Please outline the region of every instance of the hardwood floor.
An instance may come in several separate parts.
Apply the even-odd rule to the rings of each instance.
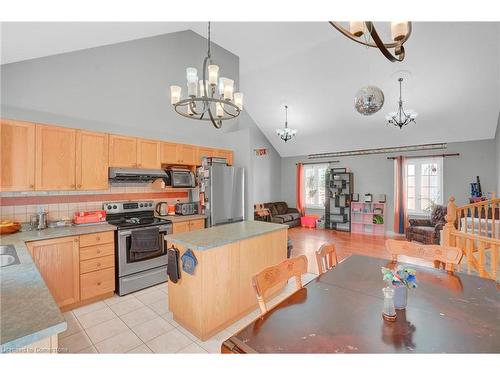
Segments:
[[[314,252],[323,244],[327,242],[335,245],[337,252],[338,260],[341,261],[353,254],[357,254],[387,259],[391,259],[390,255],[385,248],[385,240],[388,238],[394,238],[404,240],[404,236],[394,236],[390,237],[359,234],[354,234],[326,229],[313,229],[298,227],[289,229],[289,238],[292,240],[293,248],[291,256],[305,255],[308,259],[308,272],[318,273]],[[427,266],[432,266],[432,263],[413,258],[407,258],[400,257],[400,261]]]

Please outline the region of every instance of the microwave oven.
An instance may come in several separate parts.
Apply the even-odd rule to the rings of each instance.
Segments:
[[[195,177],[193,172],[189,170],[185,169],[170,169],[166,171],[167,173],[167,179],[166,184],[174,188],[190,188],[195,187]]]

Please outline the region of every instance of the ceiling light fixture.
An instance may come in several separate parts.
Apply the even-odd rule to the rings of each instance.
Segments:
[[[192,67],[186,69],[188,99],[181,99],[181,92],[182,90],[180,86],[170,86],[171,96],[171,103],[178,114],[191,119],[207,121],[211,121],[214,127],[218,129],[222,127],[222,121],[229,120],[237,117],[243,109],[243,93],[238,92],[234,93],[234,80],[223,77],[219,77],[219,66],[212,64],[211,53],[210,22],[208,22],[208,48],[207,55],[203,62],[203,67],[202,80],[198,80],[197,69]]]
[[[357,112],[361,114],[366,116],[371,115],[379,111],[382,107],[384,103],[384,95],[381,89],[375,86],[367,86],[360,89],[356,94],[354,101],[354,105]]]
[[[412,23],[405,21],[391,22],[391,36],[393,41],[388,43],[384,43],[378,34],[372,22],[370,21],[351,21],[348,30],[336,22],[332,21],[329,21],[330,25],[350,39],[365,46],[378,48],[387,59],[393,62],[400,62],[404,60],[405,54],[404,44],[410,37],[412,30]],[[394,54],[389,51],[389,49],[394,49]]]
[[[402,129],[402,127],[411,123],[416,123],[415,118],[419,115],[415,111],[411,110],[404,111],[403,107],[402,92],[402,84],[403,78],[399,77],[398,80],[400,88],[399,89],[400,94],[399,95],[398,108],[397,112],[390,112],[386,117],[388,124],[398,126]]]
[[[276,129],[277,134],[285,143],[292,139],[296,134],[297,130],[292,129],[288,128],[288,124],[287,117],[288,106],[286,104],[285,107],[285,127],[283,128]]]

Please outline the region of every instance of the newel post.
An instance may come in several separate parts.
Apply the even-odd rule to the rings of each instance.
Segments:
[[[445,217],[446,223],[443,228],[442,233],[442,245],[447,246],[454,246],[453,240],[451,235],[455,228],[455,223],[457,215],[456,210],[457,212],[457,207],[455,203],[455,196],[450,196],[447,207],[447,213]]]

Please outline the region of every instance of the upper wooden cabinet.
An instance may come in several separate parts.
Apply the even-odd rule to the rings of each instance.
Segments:
[[[28,249],[36,265],[55,300],[59,307],[62,307],[76,303],[80,300],[80,294],[79,249],[78,236],[47,240],[27,243]]]
[[[2,119],[0,123],[0,191],[27,191],[34,190],[35,186],[35,125],[30,123],[25,122]]]
[[[197,165],[197,148],[196,146],[180,144],[166,142],[162,142],[161,147],[161,164],[168,164],[193,165]]]
[[[109,135],[109,166],[113,167],[132,168],[137,167],[137,139],[133,137],[129,137],[116,135]]]
[[[108,141],[108,135],[104,133],[98,133],[78,130],[76,134],[76,186],[77,190],[97,190],[108,189]]]
[[[35,182],[36,190],[71,190],[76,188],[76,184],[75,179],[76,173],[75,169],[76,165],[75,161],[76,153],[76,130],[73,129],[41,125],[36,124],[36,135]]]
[[[216,149],[205,147],[198,147],[197,159],[198,165],[201,165],[202,158],[205,157],[215,157],[216,155]]]
[[[137,139],[137,167],[141,168],[158,169],[161,167],[160,154],[160,142],[156,141],[149,140],[143,139]]]
[[[216,150],[216,155],[214,156],[224,158],[227,160],[227,164],[230,165],[234,164],[233,163],[233,152],[229,150],[219,149]]]

